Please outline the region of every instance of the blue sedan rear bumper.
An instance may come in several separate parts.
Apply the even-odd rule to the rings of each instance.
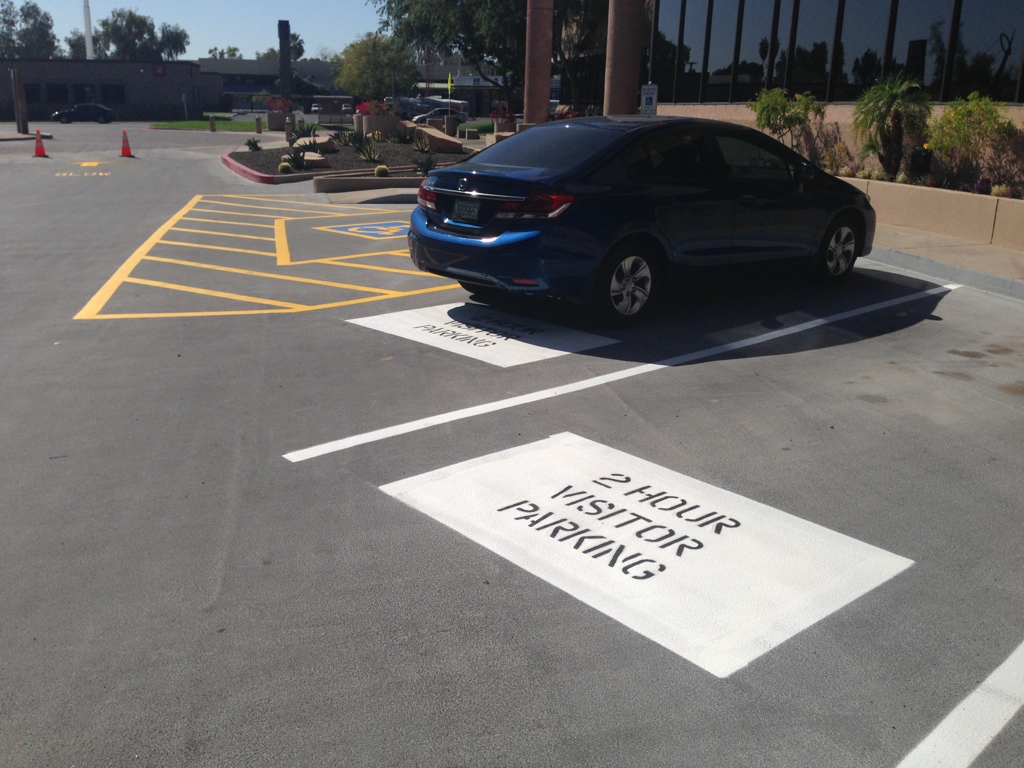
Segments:
[[[502,289],[512,293],[544,295],[578,299],[586,294],[597,260],[552,247],[561,238],[543,228],[506,231],[493,238],[470,237],[439,229],[431,224],[424,210],[418,207],[412,214],[408,237],[411,258],[419,269],[473,284]]]

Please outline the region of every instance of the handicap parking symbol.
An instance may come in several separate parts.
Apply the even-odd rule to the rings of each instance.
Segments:
[[[374,240],[378,240],[405,237],[408,231],[409,224],[406,220],[397,222],[391,222],[351,225],[343,225],[319,228],[326,231],[349,235]]]

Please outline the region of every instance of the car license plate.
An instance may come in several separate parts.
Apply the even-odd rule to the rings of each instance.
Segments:
[[[456,200],[453,211],[453,219],[465,222],[475,222],[479,219],[480,202],[473,200]]]

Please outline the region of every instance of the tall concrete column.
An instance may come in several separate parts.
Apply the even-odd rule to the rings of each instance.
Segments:
[[[604,92],[604,115],[638,114],[638,93],[646,16],[645,0],[610,0],[609,9]]]
[[[279,70],[281,97],[290,100],[292,96],[292,76],[290,42],[290,24],[288,20],[278,20],[279,51]]]
[[[526,60],[524,98],[524,119],[527,124],[543,123],[547,120],[549,111],[552,47],[553,11],[553,0],[528,0],[527,17]]]

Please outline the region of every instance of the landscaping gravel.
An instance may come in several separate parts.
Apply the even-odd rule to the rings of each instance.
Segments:
[[[318,172],[341,171],[363,171],[372,176],[375,168],[380,165],[386,166],[390,169],[405,166],[413,166],[416,161],[422,161],[426,154],[416,151],[411,144],[396,144],[381,142],[374,145],[381,157],[372,163],[360,157],[352,147],[339,147],[338,151],[324,155],[330,165],[330,169],[309,169]],[[258,151],[241,150],[230,153],[232,159],[253,170],[262,173],[276,175],[283,156],[292,151],[286,147],[266,148]],[[450,154],[432,153],[437,165],[448,164],[459,159],[460,155]],[[414,169],[406,172],[395,172],[390,175],[414,176],[418,174]],[[471,152],[464,152],[464,156],[468,156]]]

